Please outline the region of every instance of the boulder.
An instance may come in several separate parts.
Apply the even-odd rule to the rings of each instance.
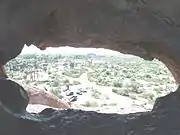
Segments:
[[[27,93],[28,91],[29,99],[29,104],[38,104],[45,105],[50,107],[59,108],[66,109],[70,108],[69,104],[68,104],[64,102],[52,93],[48,91],[36,88],[37,87],[26,87]]]

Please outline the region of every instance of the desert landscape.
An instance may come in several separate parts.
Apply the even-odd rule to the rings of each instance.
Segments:
[[[65,50],[54,48],[54,51],[47,51],[41,51],[36,48],[34,52],[29,52],[30,48],[26,47],[20,55],[6,64],[6,71],[9,77],[22,85],[26,89],[29,87],[35,87],[42,90],[47,91],[53,94],[63,101],[71,105],[71,108],[101,112],[106,113],[118,113],[122,114],[136,112],[146,111],[151,110],[154,103],[157,97],[163,96],[175,90],[177,86],[173,77],[165,65],[156,59],[152,61],[147,61],[135,56],[122,54],[117,52],[112,52],[109,50],[101,51],[101,53],[94,49],[86,51],[75,49],[69,52],[69,48]]]

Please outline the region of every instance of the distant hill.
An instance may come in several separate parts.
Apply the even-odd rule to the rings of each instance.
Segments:
[[[119,52],[106,49],[100,48],[82,48],[66,47],[60,47],[54,48],[50,47],[43,51],[42,51],[35,46],[33,45],[29,46],[29,47],[25,45],[21,53],[21,55],[26,54],[55,54],[68,55],[66,56],[71,55],[89,55],[94,56],[98,55],[103,56],[113,56],[130,57],[135,57],[131,55],[127,55],[120,53]]]

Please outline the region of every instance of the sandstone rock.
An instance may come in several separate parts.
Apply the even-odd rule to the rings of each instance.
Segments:
[[[61,100],[56,96],[50,92],[40,89],[33,87],[27,87],[26,89],[28,93],[29,97],[29,104],[39,104],[48,106],[56,108],[62,108],[66,109],[71,107],[66,103]]]

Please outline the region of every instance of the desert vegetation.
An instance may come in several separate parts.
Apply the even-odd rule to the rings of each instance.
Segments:
[[[136,111],[140,108],[142,108],[147,110],[151,108],[154,102],[157,97],[162,96],[175,90],[176,86],[175,82],[171,74],[164,64],[157,60],[150,61],[146,61],[138,57],[130,56],[126,56],[121,54],[117,55],[98,55],[93,53],[70,55],[64,55],[60,53],[51,54],[39,53],[34,53],[30,54],[22,54],[8,63],[5,68],[9,77],[15,80],[20,83],[24,86],[34,86],[50,91],[56,95],[63,100],[77,104],[79,108],[88,109],[90,108],[97,111],[109,110],[117,112],[124,107],[128,107],[127,103],[131,105],[133,109],[133,106],[139,107]]]

